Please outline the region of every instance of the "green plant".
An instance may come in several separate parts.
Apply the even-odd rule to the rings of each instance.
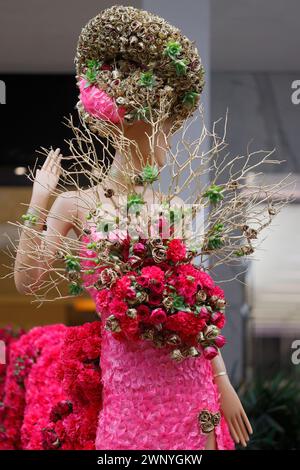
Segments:
[[[251,385],[244,384],[241,388],[239,393],[246,412],[253,428],[253,434],[247,448],[251,450],[288,450],[300,449],[300,385],[293,379],[284,377],[281,373],[271,380],[256,379]]]

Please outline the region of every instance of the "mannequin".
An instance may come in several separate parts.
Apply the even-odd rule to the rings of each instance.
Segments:
[[[220,352],[212,361],[212,366],[215,383],[220,394],[220,404],[221,410],[228,424],[230,432],[235,442],[246,446],[252,429],[242,405],[228,377],[223,359]],[[63,237],[73,228],[76,232],[77,226],[71,224],[78,212],[78,197],[85,198],[90,190],[85,190],[80,195],[71,191],[63,193],[56,199],[49,213],[47,221],[47,231],[44,242],[52,245],[54,250],[59,248],[60,238],[58,233]],[[45,220],[42,215],[46,211],[50,196],[57,185],[61,172],[61,164],[62,155],[59,148],[51,150],[41,169],[37,171],[31,198],[30,207],[39,207],[40,218],[39,223],[36,227],[37,231],[42,231]],[[29,257],[25,260],[23,252],[27,252],[28,237],[22,232],[19,245],[19,253],[16,257],[15,272],[15,282],[19,293],[26,293],[28,282],[38,288],[44,277],[39,268],[43,263],[43,259],[31,267],[30,272],[18,270],[21,265],[32,262]],[[137,151],[143,158],[143,165],[149,160],[149,125],[141,121],[124,129],[124,134],[132,143],[133,167],[139,172],[141,159],[137,156]],[[172,119],[168,119],[156,137],[154,157],[156,164],[160,167],[164,164],[166,152],[171,143],[170,132],[172,124]],[[124,190],[126,183],[124,176],[120,170],[122,166],[122,155],[117,153],[114,161],[109,171],[113,174],[114,187]],[[213,431],[209,433],[205,449],[216,449],[215,435]],[[102,185],[96,188],[105,202]],[[84,214],[79,212],[79,218],[84,222]],[[149,195],[148,204],[152,201]],[[137,193],[141,189],[136,186]],[[41,243],[37,236],[36,242]],[[50,216],[55,213],[55,217]]]

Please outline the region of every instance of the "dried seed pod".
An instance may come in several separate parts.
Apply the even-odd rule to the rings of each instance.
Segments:
[[[61,259],[61,260],[65,258],[65,256],[62,250],[57,250],[55,254],[55,255],[57,259]]]
[[[114,190],[110,188],[109,188],[105,190],[104,195],[106,198],[110,198],[114,196]]]

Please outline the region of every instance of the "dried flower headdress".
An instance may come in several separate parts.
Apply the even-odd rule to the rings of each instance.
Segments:
[[[183,121],[195,111],[204,85],[204,72],[198,52],[193,42],[181,33],[179,29],[167,23],[164,19],[146,11],[129,6],[114,6],[103,11],[89,21],[82,30],[79,38],[75,60],[77,75],[77,81],[80,91],[80,100],[77,105],[80,114],[92,129],[100,133],[99,120],[105,120],[114,123],[122,122],[129,124],[153,114],[161,113],[161,102],[168,103],[168,109],[164,108],[168,115],[176,115],[177,121],[172,130],[177,130]]]

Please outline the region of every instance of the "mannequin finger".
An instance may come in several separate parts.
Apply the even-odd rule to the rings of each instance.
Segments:
[[[47,171],[52,171],[53,165],[54,160],[55,162],[56,155],[54,151],[53,150],[50,154],[49,152],[48,159],[45,169],[49,170]]]
[[[242,416],[245,424],[249,433],[249,434],[253,434],[253,430],[245,411],[244,410],[243,408],[242,410]]]
[[[235,427],[234,429],[233,424],[231,420],[229,423],[230,432],[235,442],[238,443],[240,442],[240,440],[237,433],[236,432]]]
[[[244,438],[243,434],[240,428],[239,422],[238,422],[237,418],[234,418],[233,420],[233,424],[236,432],[240,440],[241,444],[245,447],[246,447],[246,442]]]
[[[54,150],[56,151],[52,154],[49,166],[49,171],[53,172],[55,167],[57,166],[57,159],[59,155],[60,151],[59,147],[58,149]]]
[[[51,168],[52,173],[56,175],[60,173],[61,169],[60,163],[61,159],[61,157],[58,157],[57,159],[53,161],[53,164]]]
[[[49,150],[51,151],[49,152],[47,158],[45,160],[43,165],[42,166],[44,170],[48,169],[49,168],[49,164],[50,164],[53,152],[53,150]]]
[[[246,443],[249,441],[249,437],[245,423],[244,423],[242,415],[239,415],[237,418],[237,419],[239,423],[240,429],[243,435],[244,439]]]

